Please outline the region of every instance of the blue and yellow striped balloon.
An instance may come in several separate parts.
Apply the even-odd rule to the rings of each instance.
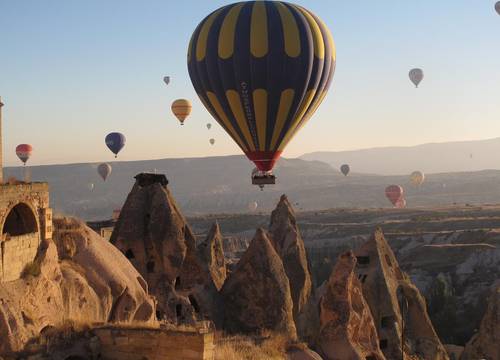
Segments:
[[[192,35],[188,51],[188,69],[193,86],[205,107],[261,171],[270,171],[289,141],[314,113],[324,98],[331,82],[335,67],[335,47],[330,31],[319,18],[301,6],[278,1],[247,1],[225,6],[213,12],[200,23]]]

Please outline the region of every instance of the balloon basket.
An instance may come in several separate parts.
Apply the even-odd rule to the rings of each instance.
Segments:
[[[274,185],[276,182],[276,177],[273,175],[269,175],[256,175],[252,176],[252,184],[255,185]]]

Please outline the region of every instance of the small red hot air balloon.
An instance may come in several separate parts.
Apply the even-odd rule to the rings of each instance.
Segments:
[[[386,187],[385,192],[386,196],[393,205],[396,206],[400,200],[404,198],[403,197],[404,191],[402,187],[398,185],[390,185]]]
[[[33,149],[31,145],[29,144],[19,144],[16,148],[16,154],[22,162],[26,165],[26,163],[30,157],[32,153]]]

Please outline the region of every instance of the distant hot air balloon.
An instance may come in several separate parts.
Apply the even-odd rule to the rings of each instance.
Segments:
[[[95,187],[94,183],[89,183],[88,186],[89,190],[92,191],[93,191]]]
[[[215,139],[211,138],[210,140],[209,138],[209,143],[212,145],[216,144],[215,143]]]
[[[498,14],[500,15],[500,1],[498,1],[495,5],[495,9]]]
[[[248,209],[252,212],[256,210],[258,206],[258,203],[254,201],[255,202],[250,202],[248,206]]]
[[[404,191],[402,187],[398,185],[388,185],[385,190],[385,194],[386,196],[393,205],[396,205],[398,201],[400,201],[403,197]]]
[[[349,174],[350,170],[350,166],[347,164],[343,164],[340,168],[341,171],[344,176],[347,176]]]
[[[188,117],[191,112],[192,106],[189,100],[183,99],[177,99],[172,103],[171,107],[172,111],[179,121],[180,121],[181,125],[183,125],[186,118]]]
[[[402,198],[401,199],[397,201],[394,205],[396,208],[401,209],[406,208],[406,203],[407,205],[406,199]]]
[[[125,145],[126,139],[124,135],[120,133],[116,132],[112,132],[107,135],[105,139],[105,142],[108,148],[115,154],[116,159],[117,155]]]
[[[170,81],[170,76],[164,76],[163,80],[166,85],[169,85]]]
[[[29,159],[32,153],[33,149],[31,145],[29,144],[19,144],[16,148],[16,154],[21,161],[22,161],[25,166],[26,164],[26,163]]]
[[[410,178],[411,183],[415,186],[419,186],[424,182],[425,176],[421,171],[415,171],[411,173]]]
[[[409,71],[409,77],[411,81],[415,86],[416,87],[418,87],[419,83],[423,80],[424,76],[423,70],[419,68],[414,68]]]
[[[112,166],[106,163],[101,163],[98,167],[97,171],[104,181],[106,181],[106,180],[111,173],[112,171]]]
[[[246,1],[228,5],[213,12],[202,21],[193,33],[188,50],[188,70],[194,88],[205,107],[260,171],[251,181],[257,185],[275,183],[275,178],[270,172],[288,143],[312,116],[324,99],[333,77],[336,59],[334,43],[330,31],[318,17],[301,6],[279,1]]]
[[[207,123],[206,125],[208,130],[210,130],[212,126],[212,124],[211,123]]]

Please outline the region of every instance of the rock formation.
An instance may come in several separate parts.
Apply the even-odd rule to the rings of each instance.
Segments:
[[[315,309],[310,308],[313,306],[312,295],[312,281],[308,265],[304,243],[297,225],[295,215],[292,206],[285,195],[282,195],[277,206],[271,215],[271,219],[269,228],[270,234],[270,239],[274,248],[282,260],[286,274],[289,280],[293,304],[293,313],[298,332],[304,338],[311,338],[313,330],[317,327],[313,322]]]
[[[205,241],[198,245],[198,249],[199,255],[203,263],[207,266],[207,270],[210,274],[216,288],[220,290],[222,287],[226,278],[226,266],[223,248],[223,242],[222,237],[218,223],[214,223],[209,232]]]
[[[214,281],[202,257],[197,250],[195,238],[167,186],[168,182],[165,175],[142,173],[135,177],[136,181],[122,209],[110,241],[120,249],[147,281],[151,293],[155,295],[158,301],[156,314],[158,319],[181,323],[189,323],[198,318],[213,318],[218,316],[214,312],[218,309],[215,282],[220,282],[220,278]]]
[[[478,333],[474,335],[472,339],[468,342],[462,355],[461,360],[473,360],[478,359],[493,360],[500,359],[500,282],[497,282],[494,286],[488,301],[488,306],[485,314],[482,320]]]
[[[119,251],[89,228],[79,221],[67,218],[55,218],[53,240],[43,243],[34,262],[21,279],[14,281],[0,284],[0,353],[22,350],[27,342],[37,337],[47,329],[56,328],[68,321],[85,324],[115,322],[153,322],[155,307],[153,298],[149,297],[146,283],[142,277]]]
[[[404,336],[404,351],[406,356],[426,360],[441,360],[448,359],[447,354],[437,335],[427,314],[425,301],[418,290],[401,270],[391,249],[385,239],[381,230],[377,229],[371,239],[359,248],[355,253],[357,260],[356,270],[358,278],[362,284],[363,294],[371,310],[380,342],[380,347],[387,359],[401,359],[401,340]]]
[[[376,330],[370,310],[363,296],[361,285],[355,274],[356,259],[350,250],[339,257],[328,281],[325,285],[319,306],[320,310],[320,330],[318,345],[325,359],[334,360],[363,360],[367,359],[378,360],[386,360],[380,349]]]
[[[290,286],[281,260],[272,245],[264,229],[258,229],[249,247],[239,262],[235,271],[229,275],[221,291],[224,302],[224,328],[230,332],[258,333],[264,330],[269,330],[282,333],[291,338],[296,338],[296,330],[293,318],[293,303],[291,297]]]

